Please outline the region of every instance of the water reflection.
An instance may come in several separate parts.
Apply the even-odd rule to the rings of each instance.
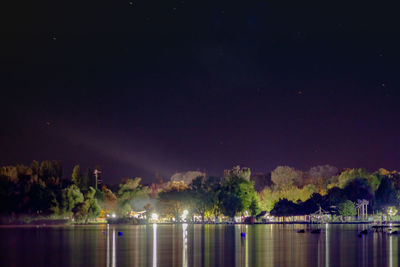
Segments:
[[[112,267],[115,267],[116,265],[116,232],[114,227],[113,231],[113,235],[112,248]]]
[[[156,267],[157,265],[157,224],[153,224],[153,267]]]
[[[188,225],[186,224],[182,224],[182,240],[183,244],[182,255],[182,266],[186,267],[188,266],[187,251],[187,229]]]
[[[277,225],[193,225],[189,224],[171,225],[154,224],[139,226],[102,226],[26,228],[0,228],[0,261],[2,266],[73,266],[77,265],[88,266],[195,266],[271,266],[326,266],[377,266],[398,266],[399,235],[391,235],[384,233],[369,233],[361,237],[356,234],[366,226],[348,225],[321,225],[322,234],[297,233],[296,230],[307,226]],[[124,233],[119,235],[119,231]]]
[[[107,242],[106,261],[106,266],[109,267],[111,267],[109,266],[115,267],[116,265],[116,231],[114,227],[112,230],[112,235],[111,250],[110,247],[110,228],[108,224],[107,223],[107,228],[106,232],[107,236]],[[110,257],[111,259],[111,266],[110,264]]]
[[[325,266],[328,267],[329,267],[329,224],[326,224],[325,227],[325,249],[326,247],[325,252]]]

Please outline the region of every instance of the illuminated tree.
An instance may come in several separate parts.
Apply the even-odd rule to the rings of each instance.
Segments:
[[[279,166],[272,171],[271,175],[271,179],[278,189],[284,189],[288,188],[292,186],[297,186],[301,185],[302,181],[302,177],[303,175],[301,171],[298,171],[288,166]]]
[[[362,168],[357,168],[359,169],[347,169],[342,172],[339,176],[338,178],[338,182],[336,186],[343,188],[354,179],[361,178],[366,180],[372,191],[376,191],[379,186],[380,182],[376,174],[372,174]]]
[[[234,167],[231,171],[225,171],[225,176],[222,182],[220,197],[221,203],[221,209],[224,214],[232,218],[239,212],[243,212],[249,209],[251,203],[256,193],[254,189],[254,184],[249,179],[250,175],[250,171],[248,168],[238,169],[238,167]]]
[[[275,204],[279,201],[280,197],[280,195],[278,191],[275,191],[269,188],[265,188],[260,194],[260,205],[262,210],[270,212],[274,207]]]
[[[389,217],[390,218],[396,215],[398,211],[396,207],[395,206],[391,206],[387,208],[387,213]]]
[[[177,187],[169,187],[169,190],[164,191],[159,194],[160,205],[163,214],[167,217],[171,218],[175,218],[176,221],[180,220],[182,214],[185,209],[189,209],[190,203],[191,198],[187,191],[188,187],[179,186]]]
[[[86,224],[90,218],[95,218],[100,215],[101,209],[99,205],[98,204],[97,200],[94,196],[96,192],[94,188],[93,187],[89,187],[88,191],[84,197],[84,201],[77,204],[75,206],[72,210],[74,214],[74,217],[78,220],[83,220]]]
[[[65,213],[71,213],[74,208],[77,204],[82,202],[84,201],[84,197],[79,188],[74,184],[70,186],[69,187],[62,190],[62,211]]]
[[[245,167],[241,168],[240,166],[236,166],[229,170],[224,170],[224,178],[225,180],[229,179],[233,179],[237,178],[238,179],[242,179],[247,181],[251,181],[250,180],[251,173],[250,168]]]
[[[105,210],[110,211],[116,211],[117,209],[118,200],[114,193],[109,189],[105,186],[103,186],[102,189],[102,191],[104,195],[104,200],[102,204],[102,206]]]
[[[146,187],[143,187],[140,183],[142,178],[137,177],[134,179],[126,179],[125,183],[120,184],[118,194],[118,202],[119,212],[121,215],[125,215],[127,211],[131,211],[133,209],[142,209],[148,203],[150,190]]]
[[[350,201],[351,200],[346,200],[338,205],[338,213],[343,216],[353,216],[357,215],[357,212],[355,207],[354,202]]]
[[[197,178],[197,177],[201,177],[205,178],[206,174],[202,172],[198,171],[188,171],[186,172],[179,172],[172,175],[170,179],[171,182],[180,182],[182,181],[187,185],[191,184],[193,180]]]
[[[317,189],[319,193],[326,193],[327,185],[333,181],[336,177],[338,170],[336,167],[329,165],[319,165],[311,168],[310,169],[306,174],[305,180],[305,184],[313,184]]]

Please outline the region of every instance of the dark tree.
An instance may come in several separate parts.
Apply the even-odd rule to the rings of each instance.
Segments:
[[[265,187],[270,187],[274,184],[273,183],[271,179],[271,173],[257,173],[253,175],[252,175],[250,179],[250,180],[254,182],[254,187],[257,192],[261,192]]]
[[[300,210],[298,205],[295,203],[286,199],[280,199],[275,205],[273,209],[270,211],[271,215],[278,216],[278,217],[287,216],[293,216],[298,215],[300,214],[299,210]]]
[[[367,200],[371,203],[373,203],[373,196],[372,191],[369,185],[367,180],[362,178],[357,178],[353,180],[352,180],[348,183],[344,189],[344,193],[348,200],[355,202],[359,199],[363,199]]]
[[[332,187],[328,192],[328,193],[325,198],[326,198],[327,203],[329,206],[330,207],[338,207],[338,205],[346,200],[347,200],[344,190],[338,187]]]
[[[399,199],[395,189],[393,183],[388,177],[384,177],[381,181],[380,185],[376,192],[375,193],[375,208],[379,210],[383,210],[389,206],[398,206],[399,204]]]

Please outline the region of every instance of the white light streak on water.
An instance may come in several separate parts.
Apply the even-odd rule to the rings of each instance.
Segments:
[[[182,265],[183,267],[187,267],[188,266],[187,251],[187,228],[188,224],[182,224],[182,235],[183,241],[182,239],[183,244],[182,259]]]
[[[153,267],[156,267],[157,265],[157,224],[153,224]]]
[[[106,258],[106,266],[109,267],[110,265],[110,246],[109,242],[110,244],[109,231],[109,226],[107,223],[107,243]]]
[[[116,265],[116,232],[114,227],[113,232],[112,248],[112,267],[115,267]]]
[[[392,236],[393,235],[390,235],[389,240],[389,267],[393,267],[393,249],[392,242],[393,244]]]

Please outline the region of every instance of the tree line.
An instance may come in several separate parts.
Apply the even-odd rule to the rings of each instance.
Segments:
[[[162,217],[172,221],[180,221],[184,210],[188,211],[187,217],[189,221],[196,214],[201,220],[218,218],[224,216],[231,218],[238,215],[255,217],[265,210],[276,216],[290,216],[314,213],[321,208],[333,214],[344,215],[355,215],[355,203],[359,200],[368,200],[370,211],[384,211],[390,206],[398,207],[399,203],[400,181],[400,173],[383,169],[371,173],[363,169],[347,169],[340,171],[331,165],[317,166],[303,172],[287,166],[278,166],[269,174],[251,174],[250,169],[237,166],[225,171],[222,177],[208,176],[201,173],[192,172],[189,179],[183,175],[174,175],[175,178],[165,182],[161,181],[147,185],[142,184],[141,178],[124,178],[119,185],[103,185],[97,188],[92,168],[82,171],[79,165],[74,166],[71,176],[64,178],[61,164],[57,161],[33,161],[30,165],[4,166],[0,168],[0,215],[3,221],[12,221],[24,216],[39,217],[68,218],[72,220],[85,222],[96,217],[114,213],[120,217],[128,217],[131,211],[146,211],[147,219],[151,213],[156,212]]]

